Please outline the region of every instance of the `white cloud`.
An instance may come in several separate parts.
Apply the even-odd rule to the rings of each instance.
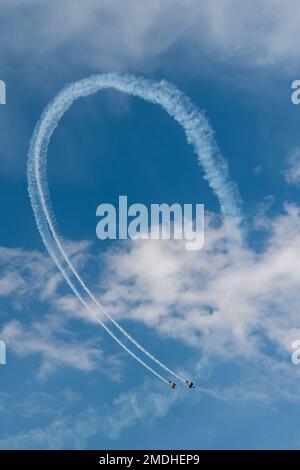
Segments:
[[[25,284],[23,280],[17,273],[13,272],[9,272],[4,274],[4,276],[0,278],[0,296],[7,296],[11,294],[16,290],[19,290],[23,288]]]
[[[83,341],[73,340],[70,329],[68,332],[65,327],[63,332],[66,337],[62,339],[62,329],[63,325],[57,319],[50,319],[34,323],[29,328],[25,328],[20,322],[12,321],[5,325],[1,332],[1,338],[3,338],[10,349],[21,358],[34,354],[39,354],[43,358],[39,373],[39,378],[44,378],[59,367],[72,367],[82,371],[89,371],[96,370],[102,358],[102,353],[95,343],[95,341]]]
[[[216,226],[207,224],[205,249],[196,253],[186,252],[180,242],[135,241],[131,243],[126,251],[112,251],[108,257],[109,274],[106,279],[106,293],[101,297],[108,310],[116,316],[141,322],[154,329],[162,336],[176,338],[197,349],[203,354],[216,355],[222,357],[243,358],[255,357],[265,349],[268,342],[276,348],[284,361],[289,361],[292,341],[300,336],[300,326],[298,318],[298,306],[300,302],[298,258],[300,247],[300,225],[299,208],[288,204],[283,215],[268,220],[269,235],[264,249],[259,253],[254,252],[244,242],[238,242],[238,232],[235,226]]]
[[[86,0],[83,5],[80,0],[68,0],[64,2],[64,16],[61,15],[60,3],[56,0],[48,0],[41,2],[37,0],[4,0],[1,4],[2,23],[1,32],[2,51],[25,55],[32,60],[40,60],[45,54],[51,63],[53,53],[62,52],[69,63],[83,63],[93,67],[123,69],[134,67],[157,67],[160,62],[160,57],[174,46],[184,47],[186,60],[189,54],[200,56],[205,52],[217,54],[223,60],[236,60],[250,64],[270,64],[282,62],[297,62],[298,56],[297,48],[300,7],[298,0],[256,0],[241,4],[240,0],[204,0],[200,3],[196,0],[153,0],[149,2],[141,2],[137,0]]]
[[[0,295],[3,299],[1,311],[2,317],[2,323],[0,331],[0,338],[5,341],[10,352],[22,359],[34,355],[40,356],[41,361],[37,375],[39,379],[44,379],[59,368],[66,367],[71,367],[80,371],[89,372],[97,370],[116,381],[121,379],[121,364],[118,357],[107,354],[103,356],[99,343],[99,337],[102,332],[98,327],[95,333],[91,332],[90,337],[79,335],[72,322],[75,318],[89,320],[76,300],[70,301],[69,291],[65,294],[65,287],[61,277],[49,256],[45,253],[0,247]],[[66,248],[76,265],[80,267],[84,258],[89,259],[88,249],[91,243],[83,241],[78,243],[72,242],[67,243]]]

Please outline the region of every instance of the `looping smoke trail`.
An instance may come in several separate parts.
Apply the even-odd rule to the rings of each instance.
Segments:
[[[46,247],[66,281],[74,293],[90,313],[94,313],[85,301],[71,280],[67,271],[59,260],[60,254],[82,288],[115,327],[141,351],[166,371],[185,383],[184,379],[165,365],[146,350],[135,340],[110,316],[84,283],[65,252],[57,234],[55,220],[47,180],[46,168],[48,147],[50,139],[61,118],[75,100],[81,97],[86,97],[104,89],[111,88],[132,95],[161,106],[180,124],[186,134],[187,142],[192,144],[204,171],[204,177],[218,198],[222,213],[225,217],[236,218],[240,217],[239,195],[235,185],[230,181],[227,164],[221,155],[215,141],[213,132],[205,115],[198,110],[189,99],[175,87],[164,81],[157,82],[127,74],[123,75],[112,73],[93,76],[67,85],[45,109],[40,120],[36,126],[31,142],[28,159],[28,189],[38,228]],[[97,320],[122,348],[163,381],[169,382],[145,363],[123,344],[105,324],[97,316]]]

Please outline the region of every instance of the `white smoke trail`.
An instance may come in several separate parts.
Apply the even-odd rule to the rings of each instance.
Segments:
[[[35,197],[31,199],[33,208],[36,215],[37,226],[48,252],[51,256],[66,282],[75,295],[87,310],[114,340],[131,356],[158,378],[169,385],[171,383],[153,369],[135,354],[121,341],[115,335],[109,327],[102,322],[81,295],[79,291],[74,284],[59,259],[57,253],[57,248],[55,244],[53,244],[53,237],[49,229],[47,218],[40,210],[40,201]],[[34,191],[37,196],[38,192],[37,181],[32,175],[29,179],[29,193],[33,194]],[[37,217],[37,210],[39,214]],[[29,172],[29,168],[30,164],[28,167]]]
[[[192,144],[204,171],[204,175],[219,200],[223,215],[229,217],[238,217],[240,213],[238,204],[239,198],[238,193],[234,185],[230,182],[227,165],[220,153],[214,139],[212,130],[205,116],[193,105],[189,99],[173,86],[164,81],[156,82],[129,75],[105,74],[90,77],[86,79],[67,85],[47,107],[35,129],[31,142],[28,164],[28,188],[38,227],[46,247],[71,288],[80,301],[87,305],[69,278],[67,273],[58,259],[53,244],[53,238],[60,253],[83,289],[96,304],[110,321],[139,349],[162,368],[183,382],[186,381],[146,350],[123,329],[104,309],[85,284],[75,269],[64,250],[57,235],[46,174],[47,150],[50,139],[55,128],[64,114],[74,101],[80,97],[85,97],[107,88],[114,88],[118,90],[160,105],[181,125],[185,132],[188,142]],[[156,375],[158,374],[136,356],[97,318],[97,319],[111,336],[130,354],[141,362]]]

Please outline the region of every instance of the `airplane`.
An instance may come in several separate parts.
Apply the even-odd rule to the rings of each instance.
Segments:
[[[190,389],[194,389],[195,388],[195,384],[194,383],[190,381],[186,381],[186,383]]]
[[[176,383],[174,383],[170,381],[169,380],[169,384],[170,384],[172,389],[176,389],[177,387]]]

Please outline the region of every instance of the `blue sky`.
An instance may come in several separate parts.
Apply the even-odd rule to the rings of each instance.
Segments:
[[[2,216],[0,250],[0,338],[7,343],[7,365],[0,367],[0,448],[165,449],[299,448],[298,420],[300,367],[291,363],[292,341],[300,338],[298,253],[300,248],[300,152],[299,133],[300,107],[291,104],[291,82],[299,77],[299,55],[296,47],[300,10],[297,1],[254,2],[240,9],[237,1],[167,1],[155,0],[149,5],[134,0],[86,1],[83,8],[77,0],[65,2],[66,20],[62,21],[58,1],[4,1],[0,11],[0,78],[7,84],[7,105],[0,105],[0,196]],[[129,72],[156,80],[166,79],[185,92],[200,109],[205,111],[242,198],[244,244],[231,244],[224,250],[224,239],[237,240],[241,235],[239,228],[213,223],[220,208],[180,127],[159,107],[111,90],[77,101],[64,116],[51,141],[48,154],[48,179],[58,224],[73,262],[95,294],[101,299],[110,313],[151,352],[175,369],[196,379],[197,387],[193,392],[180,387],[174,393],[125,354],[83,310],[66,286],[41,241],[27,194],[26,163],[31,134],[44,108],[67,82],[110,71]],[[121,194],[127,195],[130,203],[204,203],[207,211],[206,246],[200,253],[187,253],[179,242],[100,242],[96,237],[96,208],[102,201],[115,204]]]

